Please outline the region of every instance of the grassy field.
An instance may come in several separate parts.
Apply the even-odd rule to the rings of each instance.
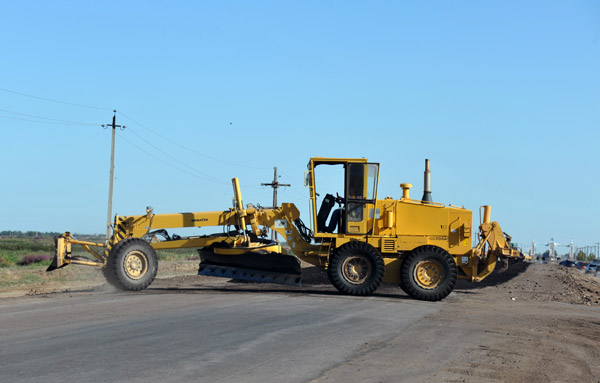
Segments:
[[[35,263],[42,264],[49,264],[54,251],[53,238],[38,238],[34,239],[20,238],[15,239],[7,238],[0,238],[0,267],[12,267],[26,263],[31,264]],[[26,262],[30,260],[34,259],[40,259],[41,262]]]
[[[33,265],[41,266],[45,266],[49,265],[54,254],[54,239],[52,235],[35,235],[31,236],[23,235],[14,235],[12,236],[0,236],[0,268],[11,267],[25,267]],[[198,255],[195,249],[175,249],[173,250],[162,250],[157,252],[159,260],[167,261],[190,260],[198,259]],[[77,239],[100,243],[104,242],[104,236],[98,235],[76,235]],[[83,256],[87,256],[91,258],[91,255],[78,246],[73,246],[73,255]]]

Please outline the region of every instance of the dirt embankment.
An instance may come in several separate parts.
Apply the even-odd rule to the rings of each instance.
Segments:
[[[457,283],[456,290],[473,291],[485,289],[485,296],[493,300],[508,300],[535,302],[558,302],[591,306],[600,306],[600,276],[596,277],[592,274],[585,274],[579,269],[563,267],[556,264],[530,263],[520,262],[512,265],[507,271],[497,271],[480,283],[472,283],[461,280]]]

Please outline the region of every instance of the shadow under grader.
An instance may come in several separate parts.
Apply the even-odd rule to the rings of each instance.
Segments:
[[[223,287],[209,286],[171,287],[151,287],[140,292],[142,294],[187,294],[210,293],[255,294],[267,293],[276,294],[284,294],[290,296],[315,295],[320,296],[358,299],[363,298],[380,298],[406,300],[412,300],[409,296],[399,293],[396,288],[383,286],[373,294],[366,297],[346,295],[340,293],[331,286],[318,286],[313,285],[309,287],[286,287],[288,286],[277,287],[265,284],[253,283],[252,284],[243,282],[243,287],[227,286]]]
[[[339,293],[331,284],[326,273],[318,267],[314,266],[302,268],[302,286],[291,286],[231,279],[224,285],[217,286],[209,284],[203,285],[200,283],[195,282],[187,286],[151,286],[147,289],[143,291],[150,294],[178,294],[211,292],[245,294],[270,293],[293,295],[318,295],[330,297],[363,298],[375,297],[380,298],[406,300],[412,299],[407,295],[396,285],[386,285],[382,284],[372,295],[363,297],[347,295]]]
[[[456,282],[455,290],[475,290],[492,286],[500,285],[513,279],[526,271],[531,264],[526,262],[520,261],[513,262],[511,261],[507,270],[501,270],[501,266],[500,261],[497,265],[496,268],[492,274],[480,282],[471,282],[466,280],[460,279]],[[464,294],[465,292],[460,292]]]
[[[210,293],[253,294],[267,293],[276,294],[284,294],[288,296],[298,296],[307,295],[358,299],[379,298],[406,301],[413,300],[396,285],[384,284],[372,295],[363,297],[352,296],[339,293],[330,283],[325,272],[317,267],[307,267],[302,269],[302,286],[289,286],[232,279],[223,284],[208,283],[204,284],[200,281],[188,280],[188,284],[179,283],[175,286],[161,286],[151,285],[146,289],[136,293],[141,294],[155,295],[166,294],[197,294]],[[491,286],[500,285],[509,281],[526,271],[531,264],[519,261],[510,263],[508,270],[502,270],[500,261],[493,273],[481,282],[473,282],[459,279],[452,294],[468,295],[477,294],[477,290]],[[215,280],[224,280],[215,276]],[[188,277],[193,278],[193,274]]]
[[[208,283],[204,284],[200,281],[191,279],[195,275],[189,275],[188,283],[179,281],[176,286],[162,286],[154,284],[139,292],[127,292],[121,291],[107,284],[92,287],[69,289],[63,291],[29,294],[34,295],[51,296],[55,294],[73,294],[106,293],[151,295],[172,294],[196,294],[211,293],[254,294],[266,293],[277,294],[284,294],[288,296],[298,296],[307,295],[359,299],[379,298],[406,301],[413,300],[396,285],[384,284],[372,295],[363,297],[346,295],[338,292],[330,283],[325,272],[316,267],[303,268],[302,286],[287,286],[237,280],[230,280],[223,284]],[[491,275],[481,282],[475,282],[459,279],[456,284],[452,294],[468,295],[477,294],[477,290],[487,287],[500,285],[513,279],[527,270],[531,263],[523,262],[515,262],[510,264],[507,270],[501,270],[500,263]]]

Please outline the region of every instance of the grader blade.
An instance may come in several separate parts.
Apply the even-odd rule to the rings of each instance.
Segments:
[[[67,265],[65,264],[63,264],[59,265],[59,262],[56,255],[55,255],[51,263],[46,270],[46,272],[49,272],[65,266]]]
[[[260,252],[247,252],[239,254],[216,254],[209,251],[200,250],[201,261],[199,268],[198,275],[203,275],[236,279],[256,282],[271,283],[297,286],[301,286],[301,269],[299,260],[295,257],[278,253]]]
[[[64,260],[65,256],[65,242],[64,235],[61,235],[54,238],[55,249],[55,253],[53,259],[51,263],[45,271],[48,272],[61,268],[67,265]]]

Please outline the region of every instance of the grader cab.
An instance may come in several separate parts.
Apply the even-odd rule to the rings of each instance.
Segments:
[[[158,266],[155,250],[181,248],[196,248],[201,256],[198,274],[263,282],[297,285],[301,283],[300,259],[326,270],[329,280],[341,293],[360,296],[372,294],[383,282],[397,284],[412,298],[432,301],[441,300],[451,293],[458,277],[475,282],[482,280],[494,270],[498,259],[523,257],[510,243],[510,239],[490,217],[490,206],[484,207],[484,219],[478,230],[479,243],[472,249],[472,212],[465,209],[432,202],[428,185],[428,165],[425,174],[426,186],[423,198],[417,201],[410,198],[410,184],[401,184],[403,191],[401,199],[377,198],[379,164],[360,159],[315,157],[310,159],[305,177],[311,205],[310,229],[304,224],[296,207],[288,203],[269,208],[243,204],[238,179],[233,178],[234,206],[224,211],[167,214],[154,214],[151,207],[141,216],[115,216],[112,236],[106,244],[78,241],[67,232],[57,238],[55,258],[48,271],[70,264],[81,264],[101,267],[108,282],[123,290],[140,290],[149,286],[155,278]],[[188,237],[170,236],[167,230],[183,227],[217,227],[214,234]],[[95,257],[95,261],[71,255],[71,245],[80,245]],[[281,244],[267,239],[270,230],[278,232],[284,239],[293,255],[285,252]],[[335,197],[328,191],[328,187],[337,188]]]

